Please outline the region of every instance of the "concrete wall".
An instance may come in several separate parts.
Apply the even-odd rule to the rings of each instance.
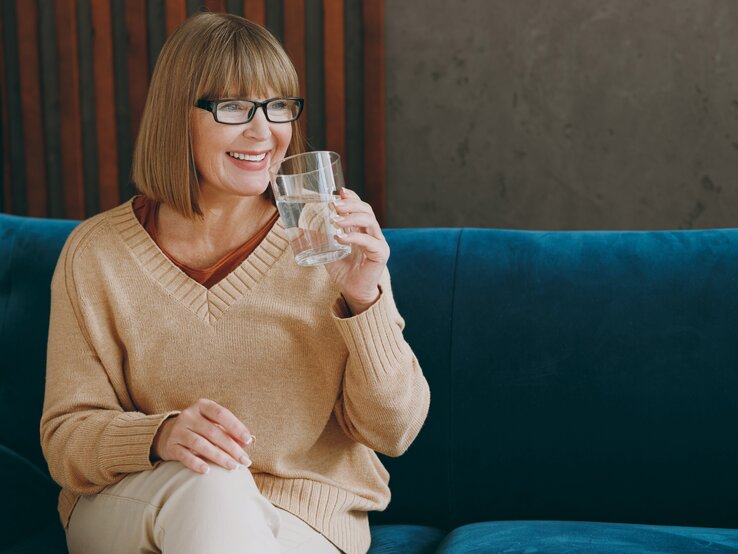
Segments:
[[[670,229],[738,226],[738,2],[729,0],[386,0],[386,43],[388,227],[463,226],[542,229]]]

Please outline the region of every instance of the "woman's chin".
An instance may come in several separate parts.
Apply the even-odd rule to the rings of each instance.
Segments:
[[[269,187],[269,183],[265,184],[267,185],[253,187],[243,190],[238,195],[245,198],[252,198],[255,196],[264,196],[271,190]]]
[[[265,177],[264,181],[258,180],[254,180],[247,183],[238,183],[235,189],[236,195],[243,197],[251,197],[263,195],[270,187],[269,179]]]

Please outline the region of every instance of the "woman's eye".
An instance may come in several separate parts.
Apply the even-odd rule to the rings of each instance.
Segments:
[[[279,111],[284,110],[288,108],[287,102],[285,101],[278,101],[276,102],[272,102],[269,106],[270,109]]]
[[[245,106],[239,103],[228,103],[220,105],[219,110],[231,112],[237,112],[246,110]]]

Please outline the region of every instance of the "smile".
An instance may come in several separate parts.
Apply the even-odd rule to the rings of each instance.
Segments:
[[[241,153],[227,152],[228,155],[236,159],[247,161],[257,162],[262,161],[265,157],[267,153],[263,153],[256,155],[252,155]]]

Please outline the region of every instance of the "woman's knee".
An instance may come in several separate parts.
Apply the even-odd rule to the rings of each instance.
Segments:
[[[185,472],[177,475],[179,481],[164,504],[163,509],[184,510],[192,517],[200,517],[210,520],[214,518],[233,517],[239,520],[264,521],[270,529],[277,531],[279,524],[279,515],[273,505],[261,495],[250,471],[246,468],[231,470],[211,465],[210,471],[205,474],[196,473],[183,467]]]
[[[227,502],[228,498],[243,499],[260,494],[257,488],[252,475],[248,469],[242,467],[235,470],[229,470],[216,466],[211,465],[210,471],[204,475],[185,469],[187,473],[179,484],[175,493],[180,493],[187,496],[188,500],[208,503],[212,502],[219,503]]]
[[[176,543],[178,536],[190,541],[197,537],[207,541],[218,540],[238,545],[253,544],[259,546],[253,551],[266,552],[276,551],[276,538],[280,525],[279,512],[259,491],[250,472],[245,468],[230,471],[219,467],[212,466],[208,474],[201,474],[190,471],[186,474],[180,474],[181,481],[162,507],[157,518],[156,526],[163,531],[169,551],[178,552],[181,546]],[[239,551],[240,547],[235,550],[223,547],[223,552]]]

